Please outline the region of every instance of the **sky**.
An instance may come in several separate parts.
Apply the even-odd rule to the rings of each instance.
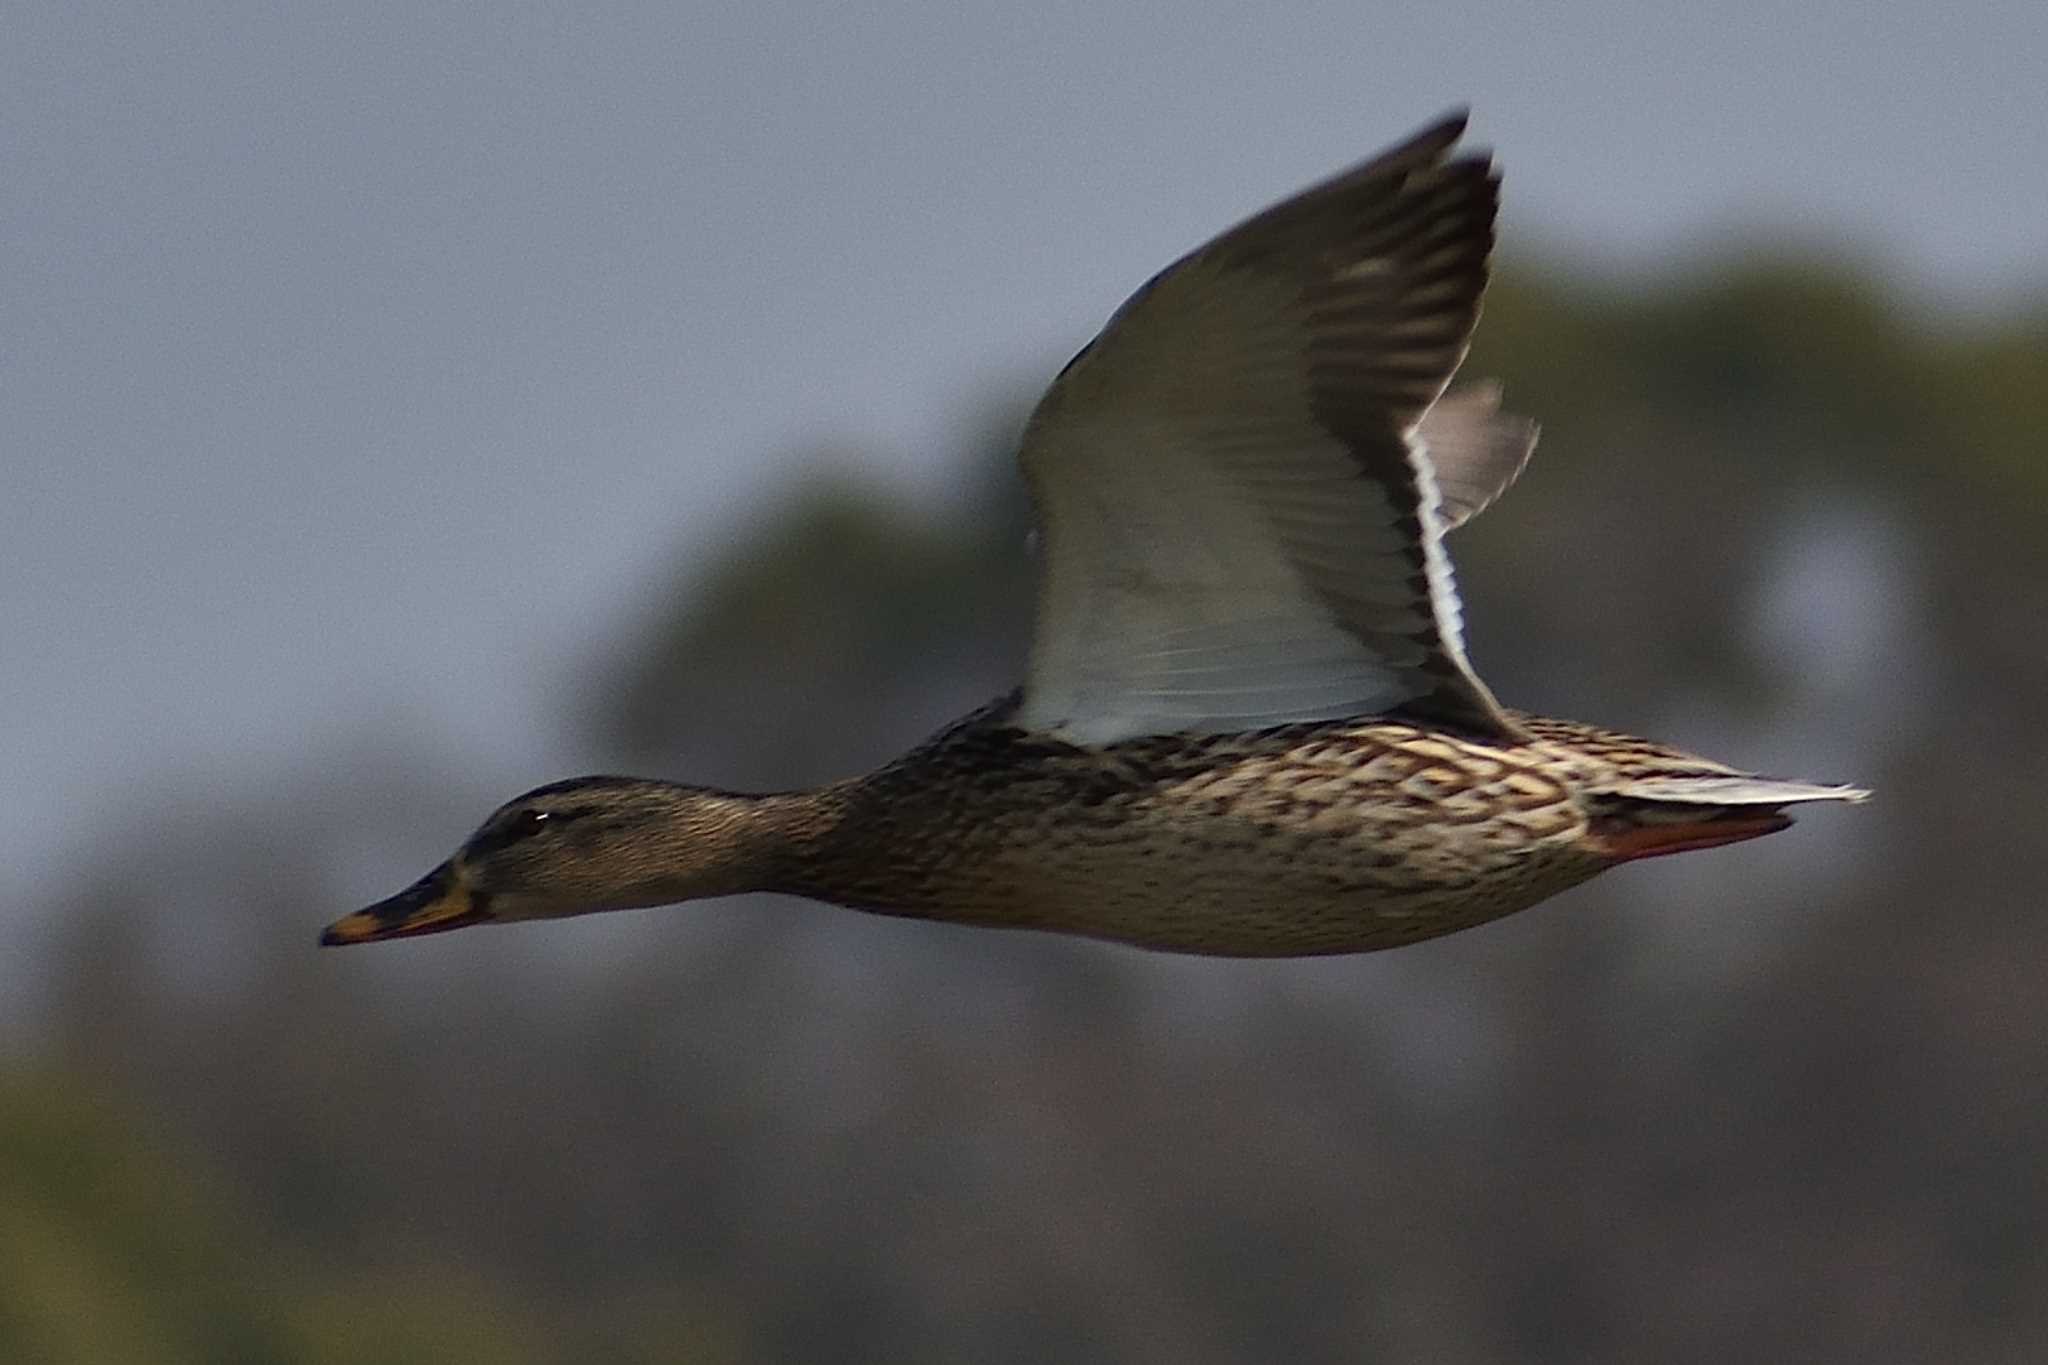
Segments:
[[[224,801],[245,773],[319,760],[367,733],[438,735],[506,792],[585,767],[562,700],[586,661],[631,628],[653,585],[835,451],[913,495],[939,487],[988,393],[1058,364],[1154,269],[1240,216],[1466,103],[1505,171],[1504,251],[1611,271],[1651,270],[1745,230],[1789,231],[1864,254],[1916,299],[1981,312],[2048,289],[2047,5],[1880,0],[1666,6],[1613,3],[1387,6],[1353,3],[800,6],[750,5],[15,5],[0,57],[0,703],[0,780],[18,799],[0,830],[0,917],[80,856],[108,816],[156,797]],[[479,810],[427,839],[436,857]]]

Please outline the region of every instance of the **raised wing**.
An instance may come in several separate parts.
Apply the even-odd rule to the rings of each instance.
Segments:
[[[1027,426],[1022,458],[1043,525],[1044,553],[1036,637],[1019,722],[1093,744],[1149,733],[1234,730],[1403,709],[1493,736],[1518,733],[1463,657],[1459,605],[1440,533],[1485,505],[1521,468],[1535,429],[1497,414],[1490,391],[1450,400],[1440,419],[1426,417],[1464,355],[1487,276],[1499,184],[1487,157],[1449,155],[1465,124],[1462,114],[1245,222],[1168,268],[1134,295],[1052,385]],[[1441,442],[1452,487],[1446,500],[1424,445]]]

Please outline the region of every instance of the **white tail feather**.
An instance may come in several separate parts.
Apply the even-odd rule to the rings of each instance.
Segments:
[[[1676,775],[1633,779],[1615,785],[1606,793],[1639,800],[1727,806],[1756,805],[1772,806],[1817,801],[1861,802],[1871,795],[1867,790],[1844,785],[1828,785],[1735,774],[1694,776]]]

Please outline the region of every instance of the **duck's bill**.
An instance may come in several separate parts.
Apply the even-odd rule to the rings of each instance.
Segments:
[[[339,946],[443,932],[487,921],[482,899],[467,887],[445,863],[407,889],[383,901],[335,921],[321,931],[321,946]]]

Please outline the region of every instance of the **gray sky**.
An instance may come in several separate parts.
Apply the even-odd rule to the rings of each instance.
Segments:
[[[2048,281],[2048,7],[2034,0],[1945,7],[1895,0],[1654,6],[1618,3],[1380,6],[1352,3],[613,7],[602,14],[483,5],[193,6],[11,6],[0,62],[0,419],[7,479],[0,495],[0,775],[22,799],[0,828],[0,908],[89,844],[99,816],[176,779],[199,802],[263,764],[288,767],[382,725],[475,746],[505,790],[587,767],[553,713],[581,658],[615,637],[682,545],[709,543],[821,442],[871,446],[908,488],[927,482],[988,384],[1062,359],[1154,268],[1235,218],[1465,102],[1507,171],[1507,244],[1625,267],[1651,265],[1743,225],[1786,227],[1869,251],[1914,293],[1977,308]],[[465,810],[421,844],[436,856],[479,811]]]

